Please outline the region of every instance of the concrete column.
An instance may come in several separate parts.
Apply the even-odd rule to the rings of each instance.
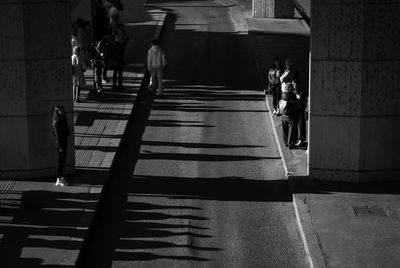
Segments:
[[[294,18],[294,6],[295,8],[294,0],[253,0],[253,17],[256,18]]]
[[[311,28],[311,64],[310,103],[311,107],[310,124],[309,170],[310,178],[359,182],[364,181],[399,180],[400,176],[400,156],[399,152],[400,120],[400,0],[384,1],[361,0],[355,1],[331,0],[313,0],[311,12],[312,23]]]
[[[70,0],[0,0],[0,123],[0,176],[5,178],[46,176],[55,174],[56,160],[55,140],[51,133],[52,107],[60,104],[65,106],[69,120],[69,124],[73,134],[73,110],[71,82],[70,39]],[[74,165],[74,138],[70,137],[67,164],[70,172]]]

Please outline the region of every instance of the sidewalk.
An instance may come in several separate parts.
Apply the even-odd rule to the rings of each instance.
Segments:
[[[307,157],[305,150],[288,150],[282,143],[280,117],[269,116],[274,124],[274,133],[280,148],[291,190],[300,228],[314,267],[398,267],[400,260],[400,231],[400,182],[374,183],[359,184],[308,180]],[[258,55],[258,65],[264,88],[267,89],[266,73],[271,59],[277,55],[282,57],[279,51],[283,51],[282,40],[292,40],[291,47],[302,53],[298,47],[302,42],[300,37],[294,33],[290,35],[265,33],[252,33],[252,40]],[[309,14],[310,1],[302,0],[298,3],[304,4],[304,10]],[[269,94],[265,96],[269,107],[272,107],[272,98]],[[287,57],[293,57],[293,49],[288,51]],[[270,23],[269,28],[273,27]]]
[[[146,70],[144,62],[148,42],[159,35],[167,12],[156,9],[145,7],[140,3],[127,2],[123,17],[127,27],[128,34],[133,38],[128,45],[127,58],[128,65],[124,73],[124,89],[119,91],[112,91],[110,83],[104,86],[105,92],[101,95],[89,90],[93,87],[92,70],[86,72],[87,86],[81,91],[81,98],[82,102],[75,104],[74,120],[69,120],[75,124],[75,141],[76,173],[67,177],[70,183],[68,187],[54,187],[55,177],[26,180],[1,180],[0,185],[0,251],[1,267],[7,268],[36,267],[70,267],[74,266],[88,232],[95,210],[121,140]],[[87,10],[87,6],[90,2],[84,1],[80,4],[75,2],[77,6],[76,11]],[[73,11],[72,17],[77,16]],[[139,16],[138,12],[143,13]]]

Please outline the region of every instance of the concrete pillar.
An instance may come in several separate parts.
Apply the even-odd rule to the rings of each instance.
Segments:
[[[30,178],[55,174],[56,158],[55,140],[51,133],[52,107],[60,104],[65,106],[69,120],[69,124],[73,134],[73,110],[71,82],[70,39],[70,0],[54,0],[50,1],[34,0],[0,0],[0,163],[0,176],[4,178],[28,177]],[[70,136],[67,165],[70,171],[74,169],[74,138]]]
[[[310,99],[311,110],[310,119],[309,178],[358,182],[369,181],[395,180],[400,178],[400,142],[400,26],[400,0],[384,1],[371,1],[313,0],[311,12],[312,23],[311,28],[311,66]]]
[[[253,18],[294,18],[294,8],[295,7],[294,0],[253,0]]]

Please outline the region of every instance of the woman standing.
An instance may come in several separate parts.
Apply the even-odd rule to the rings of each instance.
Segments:
[[[55,184],[57,186],[62,186],[67,185],[64,176],[64,165],[66,162],[67,143],[70,132],[64,107],[61,105],[54,107],[53,119],[52,126],[53,134],[56,138],[56,143],[58,155],[57,160],[57,180]]]
[[[76,45],[73,49],[73,54],[71,57],[72,64],[73,90],[73,100],[79,103],[79,99],[81,87],[85,84],[84,72],[86,67],[85,63],[80,55],[80,48]]]
[[[269,90],[271,91],[273,99],[273,114],[275,115],[279,115],[279,101],[281,98],[281,84],[280,77],[283,73],[283,69],[280,58],[275,58],[274,60],[274,64],[269,71],[268,75],[269,85]]]
[[[123,24],[119,24],[118,29],[115,35],[115,45],[112,62],[113,68],[113,89],[122,89],[123,75],[124,60],[125,50],[127,44],[129,40],[129,36],[126,32]],[[118,88],[117,85],[117,77],[118,79]]]

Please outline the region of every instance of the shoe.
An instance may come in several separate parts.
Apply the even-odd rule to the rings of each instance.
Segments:
[[[105,79],[102,79],[102,83],[107,83],[109,82]]]
[[[294,144],[297,146],[301,146],[302,144],[302,142],[303,141],[299,140]]]
[[[154,90],[153,86],[149,85],[151,86],[148,86],[148,90],[153,93],[156,91]]]
[[[59,185],[57,185],[63,187],[64,186],[68,186],[68,182],[66,181],[64,177],[63,176],[60,180]]]
[[[56,186],[61,186],[60,183],[60,178],[57,177],[57,179],[55,185]]]

